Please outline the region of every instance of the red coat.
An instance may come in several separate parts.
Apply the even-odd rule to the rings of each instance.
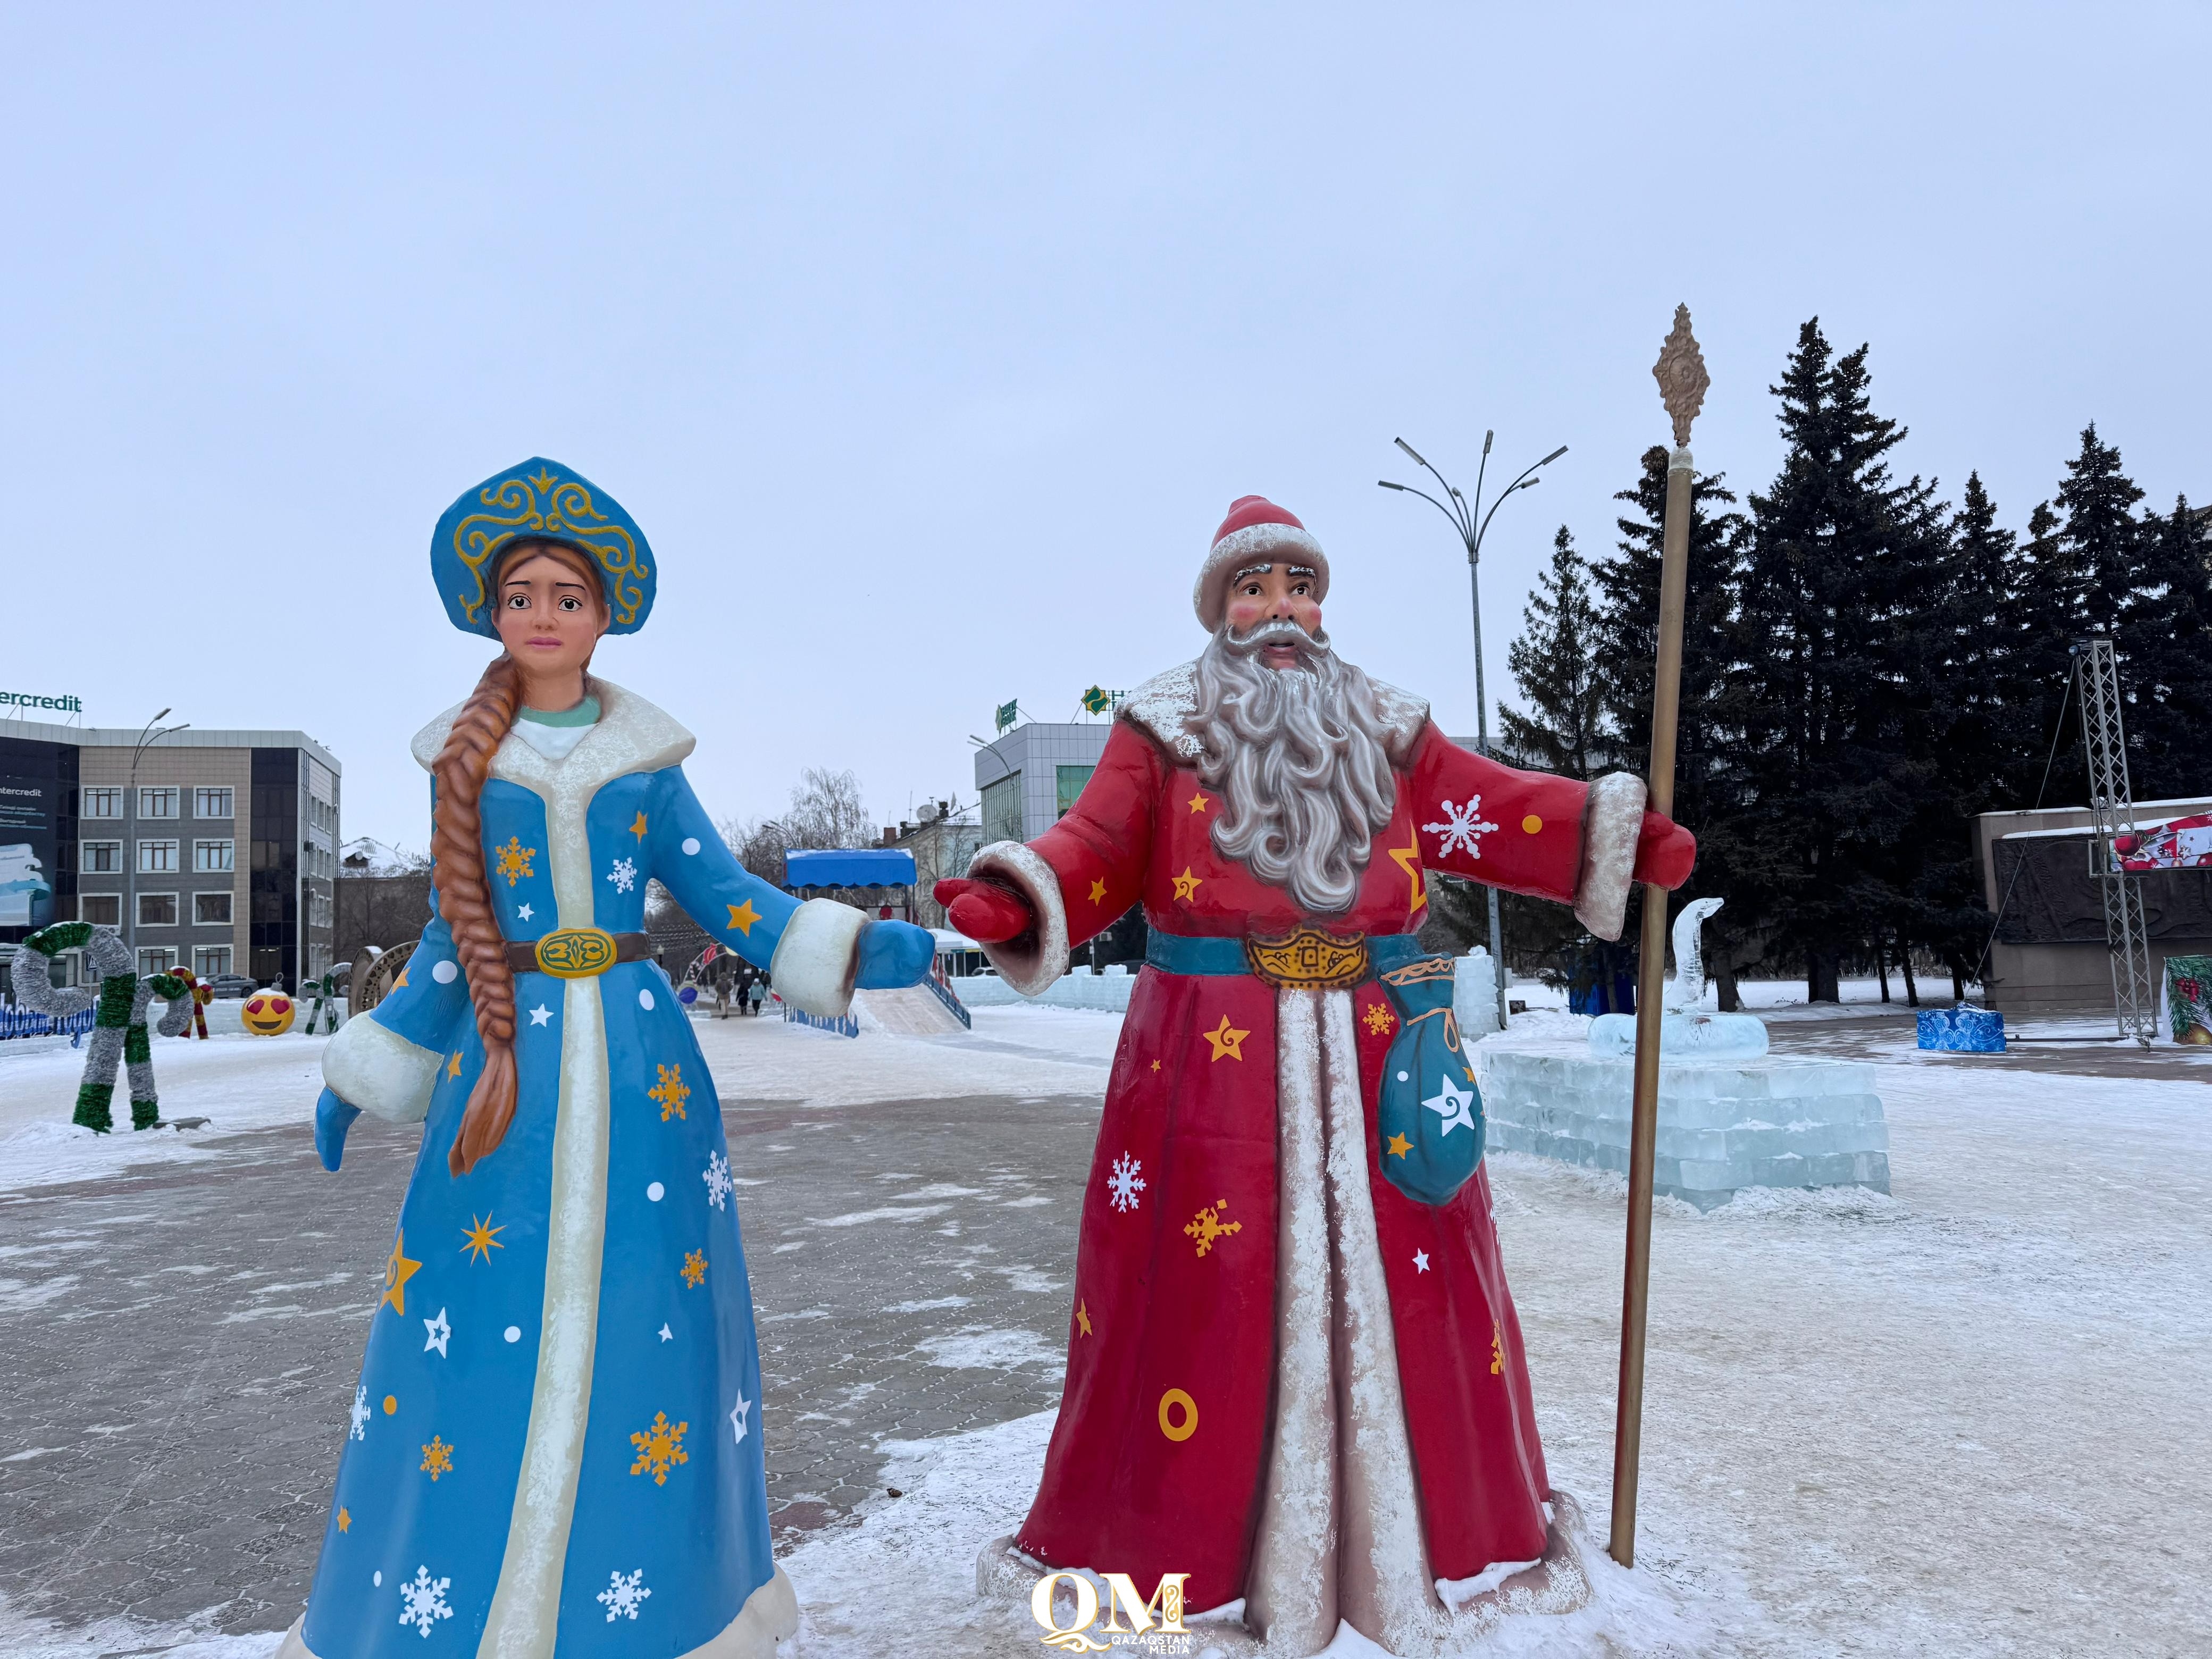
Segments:
[[[1203,1610],[1243,1595],[1271,1424],[1278,1239],[1276,991],[1257,977],[1167,975],[1147,966],[1135,988],[1112,1072],[1084,1206],[1063,1400],[1036,1503],[1014,1542],[1047,1564],[1129,1572],[1148,1590],[1162,1571],[1188,1572],[1188,1605]],[[1370,1185],[1432,1576],[1453,1580],[1543,1553],[1547,1480],[1484,1170],[1445,1206],[1420,1205],[1381,1179]],[[974,868],[1021,885],[1041,910],[1040,951],[1047,959],[1098,933],[1139,901],[1155,930],[1235,938],[1285,933],[1307,921],[1290,896],[1216,854],[1209,836],[1220,805],[1198,779],[1191,745],[1139,714],[1120,720],[1075,808],[1029,846],[987,848]],[[1373,845],[1353,909],[1322,923],[1336,934],[1413,933],[1425,916],[1425,868],[1439,868],[1520,893],[1572,903],[1584,889],[1586,784],[1507,769],[1458,748],[1401,700],[1397,809]],[[1372,980],[1352,992],[1371,1173],[1381,1164],[1375,1128],[1379,1066],[1397,1019]],[[1000,951],[1010,980],[1056,976],[1061,963]]]

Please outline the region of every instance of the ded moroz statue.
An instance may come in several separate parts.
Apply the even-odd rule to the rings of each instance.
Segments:
[[[1122,707],[1100,763],[1073,810],[1034,842],[990,844],[938,895],[1018,990],[1038,992],[1065,971],[1070,949],[1142,902],[1151,939],[1115,1063],[1084,1204],[1063,1402],[1034,1505],[1012,1546],[1035,1562],[1135,1577],[1182,1571],[1194,1611],[1244,1599],[1246,1624],[1277,1653],[1313,1654],[1334,1639],[1340,1619],[1401,1655],[1431,1650],[1451,1625],[1437,1588],[1547,1555],[1548,1481],[1483,1170],[1481,1103],[1451,1014],[1451,962],[1417,945],[1429,867],[1571,905],[1595,934],[1618,937],[1631,881],[1680,885],[1695,858],[1688,832],[1645,809],[1643,783],[1625,775],[1588,784],[1498,765],[1447,740],[1422,703],[1339,657],[1321,625],[1330,565],[1299,520],[1260,496],[1235,501],[1203,561],[1193,601],[1211,640],[1200,657],[1146,684]]]

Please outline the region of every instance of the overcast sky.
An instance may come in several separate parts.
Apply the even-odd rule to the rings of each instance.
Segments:
[[[1,9],[0,465],[7,483],[8,688],[82,695],[89,723],[135,726],[166,702],[198,726],[299,726],[344,763],[346,833],[423,843],[425,789],[405,738],[472,684],[488,644],[449,628],[427,574],[430,526],[461,489],[531,453],[555,456],[613,491],[647,529],[664,572],[647,631],[602,647],[596,668],[665,707],[699,735],[690,775],[717,814],[773,811],[805,765],[853,768],[885,821],[933,795],[974,796],[970,744],[1000,701],[1066,719],[1087,684],[1131,687],[1203,644],[1188,599],[1197,562],[1232,496],[1264,492],[1300,514],[1332,556],[1328,625],[1344,653],[1469,730],[1474,713],[1464,557],[1431,507],[1377,490],[1401,433],[1469,489],[1486,427],[1512,470],[1564,442],[1571,452],[1498,516],[1483,564],[1492,696],[1529,582],[1562,520],[1597,554],[1642,449],[1667,434],[1650,369],[1678,299],[1690,303],[1714,381],[1693,444],[1700,465],[1760,487],[1779,455],[1768,387],[1808,315],[1843,349],[1870,340],[1876,406],[1911,427],[1902,464],[1956,489],[1976,467],[2017,526],[2094,419],[2157,503],[2209,496],[2204,7],[1164,7],[572,8],[532,6]]]

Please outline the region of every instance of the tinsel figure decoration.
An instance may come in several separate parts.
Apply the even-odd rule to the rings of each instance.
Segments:
[[[134,1131],[158,1127],[160,1120],[146,1016],[149,1002],[158,994],[168,1005],[159,1028],[164,1036],[185,1034],[197,1007],[191,985],[172,974],[137,976],[127,945],[112,932],[79,921],[57,924],[32,933],[23,941],[12,965],[11,977],[21,1004],[58,1018],[97,1008],[72,1121],[102,1133],[113,1128],[112,1097],[118,1058],[127,1066]],[[54,987],[49,971],[53,957],[72,949],[82,951],[85,967],[98,986]]]

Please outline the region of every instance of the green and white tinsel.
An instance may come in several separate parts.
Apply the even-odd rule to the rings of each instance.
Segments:
[[[58,1018],[97,1007],[72,1121],[102,1133],[113,1128],[112,1097],[118,1058],[127,1066],[134,1130],[155,1127],[160,1121],[146,1014],[152,998],[159,994],[168,1005],[159,1028],[163,1036],[181,1036],[190,1023],[193,1005],[187,984],[166,973],[139,979],[125,944],[114,933],[80,921],[58,924],[33,933],[21,944],[12,966],[15,994],[21,1005]],[[49,969],[53,957],[70,949],[82,950],[85,966],[99,986],[53,987]]]

